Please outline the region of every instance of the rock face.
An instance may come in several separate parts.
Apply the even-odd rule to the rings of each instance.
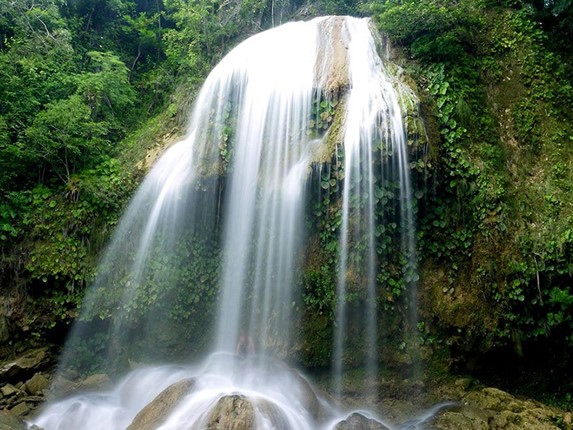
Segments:
[[[160,393],[156,398],[141,410],[136,416],[130,425],[126,430],[154,430],[164,421],[180,402],[192,389],[195,383],[195,379],[189,378],[180,381],[171,385]]]
[[[49,352],[48,348],[41,348],[32,351],[21,357],[13,361],[6,363],[0,367],[0,381],[7,382],[16,382],[28,379],[39,370],[45,369],[53,362],[53,358]]]
[[[348,43],[342,33],[342,28],[344,21],[342,17],[337,17],[332,19],[326,20],[321,23],[321,34],[325,34],[330,37],[327,39],[320,38],[319,44],[329,44],[326,46],[322,46],[318,49],[319,55],[317,59],[317,81],[320,82],[326,95],[337,99],[350,85],[347,66],[347,59]]]
[[[29,388],[27,383],[20,382],[14,385],[8,383],[0,387],[0,411],[9,411],[13,416],[24,417],[33,409],[44,401],[44,391],[47,387],[40,381],[47,378],[43,376],[36,376],[31,379],[36,381],[32,384],[32,389]],[[31,390],[35,390],[35,394],[30,393]]]
[[[483,389],[471,392],[464,396],[460,406],[443,410],[431,421],[429,428],[435,430],[560,430],[573,428],[571,413],[566,413],[531,400],[520,400],[505,392],[495,388],[483,388]]]
[[[249,430],[254,429],[255,417],[254,407],[248,399],[241,395],[229,395],[221,398],[217,403],[209,415],[207,430]]]
[[[9,412],[0,410],[0,430],[25,430],[27,429],[26,425],[13,414]]]
[[[26,391],[31,395],[41,395],[44,390],[49,388],[49,382],[47,378],[41,373],[37,373],[25,383]]]
[[[249,399],[242,395],[235,394],[222,397],[209,414],[206,430],[254,430],[256,422],[256,413],[260,416],[269,427],[278,430],[290,430],[291,427],[288,421],[279,408],[272,403],[262,399],[253,400]]]
[[[31,351],[16,359],[3,364],[0,368],[0,411],[6,414],[8,410],[10,415],[16,417],[24,417],[30,413],[34,408],[44,401],[44,395],[49,386],[48,378],[41,372],[49,369],[54,364],[54,359],[48,348],[41,348]],[[0,420],[0,430],[10,429],[13,427],[3,427]]]
[[[340,422],[335,426],[335,430],[390,430],[386,426],[379,422],[373,419],[365,417],[365,416],[359,413],[354,413],[346,419]]]

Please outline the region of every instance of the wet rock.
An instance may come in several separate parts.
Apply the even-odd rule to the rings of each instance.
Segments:
[[[27,428],[23,421],[22,421],[15,415],[11,412],[2,410],[0,410],[0,430],[26,430]]]
[[[359,413],[354,413],[344,420],[340,422],[335,426],[335,430],[390,430],[386,426],[379,422],[373,419],[367,417]]]
[[[269,427],[273,429],[282,430],[286,430],[290,429],[289,421],[279,407],[273,403],[262,399],[258,399],[255,403],[256,408],[259,414],[263,417],[265,422],[268,423]]]
[[[58,376],[56,375],[53,380],[49,390],[46,394],[47,399],[50,400],[59,397],[63,397],[73,392],[75,384],[70,380],[62,376]]]
[[[104,374],[93,374],[82,380],[71,380],[61,375],[55,376],[49,387],[49,389],[45,394],[48,400],[60,397],[64,397],[79,392],[89,392],[107,390],[112,384],[108,375]]]
[[[3,397],[9,397],[14,395],[17,393],[17,389],[12,385],[8,383],[0,388],[0,392],[2,393]]]
[[[19,403],[9,409],[10,412],[19,417],[21,417],[27,414],[30,410],[30,408],[28,404],[24,401]]]
[[[25,383],[25,391],[31,395],[35,395],[42,394],[43,390],[48,389],[49,385],[49,381],[44,375],[40,373],[36,373],[34,376]]]
[[[21,357],[13,361],[7,363],[0,367],[0,380],[15,383],[29,378],[36,372],[45,368],[50,365],[53,359],[47,348],[41,348],[32,351]]]
[[[221,398],[217,403],[209,415],[208,423],[206,429],[209,430],[249,430],[254,429],[254,408],[250,401],[245,397],[241,395],[229,395]]]
[[[111,381],[108,375],[104,374],[93,374],[84,380],[79,383],[75,388],[76,390],[83,391],[91,391],[102,390],[107,388],[111,385]]]
[[[567,428],[561,425],[567,421],[566,413],[532,400],[521,400],[501,390],[494,388],[483,388],[483,389],[470,392],[462,399],[463,405],[455,409],[443,410],[433,419],[429,428],[433,430],[556,430]]]
[[[459,429],[470,430],[489,430],[489,423],[488,425],[489,415],[485,411],[467,406],[461,406],[455,408],[445,409],[438,413],[435,417],[431,419],[429,428],[435,430],[455,430]]]
[[[310,416],[316,419],[320,416],[322,412],[320,402],[316,393],[310,383],[297,371],[280,360],[262,356],[255,356],[245,362],[245,373],[247,373],[250,366],[259,369],[256,376],[260,379],[259,384],[268,384],[271,380],[280,390],[280,384],[284,383],[290,386],[295,398],[299,402],[303,409],[307,411]]]
[[[330,97],[338,98],[339,94],[349,87],[349,77],[347,56],[348,54],[348,43],[343,34],[343,27],[344,21],[342,17],[334,17],[324,21],[320,24],[322,28],[321,33],[330,35],[327,39],[321,38],[319,41],[320,44],[328,43],[328,47],[325,47],[318,50],[319,54],[316,70],[318,75],[316,80],[321,83],[325,93]],[[328,55],[323,54],[328,52]]]
[[[192,389],[195,383],[194,378],[188,378],[180,381],[171,385],[163,391],[153,400],[138,413],[130,425],[126,430],[154,430],[166,419],[179,403]]]

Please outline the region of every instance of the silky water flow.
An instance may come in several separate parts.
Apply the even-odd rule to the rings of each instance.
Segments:
[[[313,177],[318,176],[322,192],[336,185],[341,205],[339,232],[336,325],[333,342],[333,391],[340,396],[349,319],[345,297],[349,288],[349,271],[360,277],[367,289],[364,312],[365,366],[368,379],[376,377],[378,363],[376,289],[376,241],[375,182],[385,168],[399,180],[399,208],[405,254],[414,255],[413,231],[407,149],[400,98],[379,54],[367,20],[348,17],[328,17],[286,24],[251,37],[231,51],[211,72],[196,100],[187,137],[171,147],[148,174],[123,217],[99,267],[97,279],[87,294],[80,321],[102,320],[99,335],[91,334],[91,324],[77,322],[61,360],[59,379],[65,379],[87,350],[82,341],[93,335],[110,369],[120,362],[120,352],[147,345],[158,350],[166,331],[178,329],[164,324],[168,317],[188,317],[189,308],[199,309],[208,292],[197,287],[211,281],[219,285],[212,323],[194,326],[211,333],[211,354],[193,364],[145,365],[123,375],[112,390],[81,394],[49,402],[32,423],[46,430],[225,428],[285,429],[331,429],[348,414],[320,396],[303,376],[276,357],[287,357],[296,341],[296,305],[299,301],[300,270],[307,241],[306,224]],[[182,285],[180,273],[194,266],[198,254],[216,267],[197,278],[194,285]],[[182,289],[198,288],[187,309],[178,305]],[[236,346],[247,335],[252,354],[244,358],[236,355]],[[331,185],[331,166],[341,163],[336,184]],[[231,414],[243,422],[213,427],[212,422],[224,423]],[[422,428],[425,417],[409,422],[409,428]],[[166,407],[166,398],[180,388],[179,396]],[[392,154],[391,162],[384,163],[384,156],[374,154]],[[231,404],[244,411],[229,413]]]

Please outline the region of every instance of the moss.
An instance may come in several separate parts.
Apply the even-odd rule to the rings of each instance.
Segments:
[[[329,163],[335,159],[337,148],[341,147],[344,140],[343,131],[344,133],[344,124],[346,117],[346,97],[341,98],[336,107],[332,122],[325,136],[324,136],[320,154],[316,157],[316,162],[325,163]]]
[[[332,350],[333,328],[331,319],[328,315],[319,313],[314,310],[308,309],[303,317],[302,326],[302,340],[299,347],[298,355],[298,359],[302,365],[308,368],[326,367],[330,366],[332,362],[332,358],[331,354]]]

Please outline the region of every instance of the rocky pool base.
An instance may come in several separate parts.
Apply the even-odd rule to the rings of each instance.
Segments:
[[[363,394],[363,388],[351,381],[345,384],[343,399],[338,403],[319,389],[306,386],[304,378],[298,380],[298,390],[304,392],[306,407],[319,425],[338,430],[488,430],[573,430],[573,413],[529,399],[518,398],[497,388],[483,386],[471,378],[462,378],[445,381],[424,381],[382,377],[368,386],[369,397]],[[82,393],[103,393],[112,389],[109,377],[102,374],[83,379],[54,381],[53,373],[55,358],[47,347],[27,353],[0,366],[0,430],[42,429],[31,424],[47,400],[54,397],[53,389],[72,396]],[[255,428],[258,413],[269,424],[270,428],[289,429],[289,421],[271,402],[239,393],[231,393],[220,398],[204,419],[205,428],[212,430],[225,429],[246,430]],[[182,398],[195,389],[198,381],[183,377],[161,390],[122,428],[144,430],[157,428],[173,411]],[[272,371],[296,372],[281,365]],[[333,410],[342,411],[333,422]]]

